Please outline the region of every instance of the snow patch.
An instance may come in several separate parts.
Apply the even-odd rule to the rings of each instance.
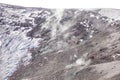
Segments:
[[[22,61],[23,66],[24,65],[25,66],[29,64],[30,62],[31,57],[32,59],[31,53],[28,52],[28,49],[35,47],[37,47],[39,39],[31,39],[26,36],[27,29],[26,31],[17,30],[19,31],[10,31],[12,32],[8,35],[5,34],[5,33],[1,35],[0,41],[2,42],[1,49],[0,48],[1,53],[0,56],[1,54],[0,59],[1,62],[0,67],[0,79],[3,80],[7,79],[8,76],[11,76],[16,69]]]
[[[89,53],[84,54],[80,59],[79,57],[74,63],[70,64],[65,67],[67,69],[74,67],[80,66],[84,67],[90,64],[91,62],[91,60],[87,59],[87,54]]]
[[[77,59],[76,62],[77,65],[84,65],[85,63],[84,59],[80,58],[81,59]]]

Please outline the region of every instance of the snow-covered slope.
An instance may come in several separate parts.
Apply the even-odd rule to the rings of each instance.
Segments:
[[[35,38],[27,37],[27,33],[33,29],[36,25],[35,21],[34,20],[35,16],[37,19],[38,17],[43,18],[51,14],[44,11],[47,11],[42,9],[38,10],[27,9],[19,7],[10,6],[2,4],[0,6],[0,80],[4,80],[7,79],[8,76],[12,76],[11,75],[21,64],[25,66],[28,64],[29,64],[31,57],[32,59],[31,52],[28,50],[32,48],[38,47],[38,41],[42,39],[40,38]],[[44,15],[39,15],[42,13]]]
[[[119,10],[109,9],[56,9],[34,8],[28,8],[17,6],[8,5],[4,4],[0,4],[0,80],[80,80],[85,80],[83,79],[89,80],[89,76],[81,78],[79,74],[84,76],[87,72],[86,68],[96,67],[100,66],[98,64],[107,63],[113,61],[120,60],[119,53],[120,44],[119,40],[120,30],[119,32],[120,22],[115,16],[119,16]],[[92,78],[95,80],[104,79],[102,78],[96,78],[97,76],[96,76]],[[112,13],[106,11],[106,10],[113,11]],[[81,70],[86,71],[82,74]],[[116,72],[119,76],[120,72]],[[105,80],[108,78],[104,76]],[[95,66],[92,65],[96,64]],[[95,73],[98,74],[100,73]],[[113,77],[115,76],[114,74]]]

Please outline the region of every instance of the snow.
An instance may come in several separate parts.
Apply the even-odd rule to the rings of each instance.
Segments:
[[[90,38],[94,37],[92,36],[94,35],[89,35]]]
[[[77,56],[78,55],[74,54],[74,57],[77,58]]]
[[[77,65],[84,65],[85,63],[85,61],[81,58],[79,59],[77,59],[76,62]]]
[[[74,67],[80,66],[84,68],[84,67],[89,65],[91,62],[91,61],[92,60],[88,59],[87,58],[88,53],[84,53],[86,54],[82,54],[84,55],[80,57],[73,63],[65,66],[66,70],[67,69]]]
[[[91,14],[90,17],[95,17],[95,15],[93,14]]]
[[[16,70],[20,63],[21,63],[25,66],[29,64],[32,57],[30,51],[29,53],[28,49],[36,47],[38,47],[38,43],[39,39],[35,39],[35,38],[32,39],[26,36],[26,33],[32,29],[30,28],[23,31],[24,28],[18,29],[20,30],[13,31],[14,27],[13,29],[14,26],[10,26],[6,24],[6,26],[3,25],[1,31],[2,33],[0,35],[0,48],[1,46],[0,51],[1,51],[0,58],[1,63],[0,66],[0,80],[7,80],[7,77],[12,75],[15,70],[16,72]],[[6,29],[5,27],[9,28],[10,32],[10,34],[7,34],[5,33]],[[8,18],[5,19],[7,22],[12,21],[15,19]],[[4,16],[8,17],[11,15],[4,14]],[[23,18],[22,17],[23,21],[26,20],[24,19],[29,17],[27,17]],[[20,14],[19,15],[20,17]]]
[[[31,58],[31,53],[28,53],[28,48],[37,47],[37,41],[39,41],[34,39],[32,40],[28,39],[30,38],[22,38],[24,37],[21,31],[14,31],[16,32],[12,32],[11,35],[7,36],[7,38],[4,34],[1,39],[1,40],[3,43],[3,45],[1,47],[1,53],[2,53],[0,57],[0,61],[1,59],[2,61],[0,65],[1,68],[0,69],[2,74],[0,74],[1,77],[2,75],[2,79],[0,80],[4,79],[3,80],[8,76],[9,76],[15,71],[21,60],[21,58],[24,65],[28,65],[30,60],[32,57]],[[25,33],[24,35],[26,35]]]
[[[80,42],[83,42],[83,39],[80,39]]]
[[[45,56],[44,59],[48,60],[47,56],[46,58]]]

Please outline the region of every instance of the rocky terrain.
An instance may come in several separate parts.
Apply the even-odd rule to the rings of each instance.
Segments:
[[[0,4],[0,80],[120,80],[120,9],[53,9],[25,7],[16,6],[5,4]]]

